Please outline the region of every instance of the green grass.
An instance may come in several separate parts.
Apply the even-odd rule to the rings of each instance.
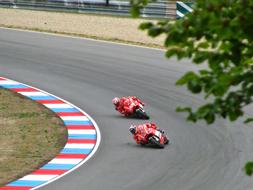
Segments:
[[[45,107],[16,93],[0,88],[0,166],[0,186],[1,186],[25,175],[39,168],[56,156],[66,143],[67,137],[67,131],[59,117]]]

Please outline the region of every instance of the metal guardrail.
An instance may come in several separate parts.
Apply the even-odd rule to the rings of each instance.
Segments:
[[[131,5],[130,7],[129,1],[120,0],[116,1],[115,0],[107,2],[104,0],[71,0],[73,1],[67,0],[0,0],[0,7],[16,8],[20,8],[36,10],[44,10],[59,11],[68,12],[87,13],[104,14],[113,15],[126,16],[130,16],[130,11]],[[148,6],[141,10],[141,17],[146,18],[144,17],[151,18],[176,18],[176,3],[169,1],[161,0],[154,3],[150,3]]]
[[[193,10],[192,8],[194,4],[193,2],[187,2],[177,1],[176,4],[176,18],[179,19],[184,17],[185,15],[186,14],[192,12]]]

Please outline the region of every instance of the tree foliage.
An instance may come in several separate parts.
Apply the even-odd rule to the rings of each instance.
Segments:
[[[193,12],[186,15],[183,19],[172,21],[168,19],[159,21],[157,23],[149,22],[140,25],[140,29],[147,30],[150,36],[156,37],[162,34],[167,35],[164,44],[167,50],[166,55],[168,58],[175,56],[179,59],[187,58],[197,65],[205,63],[209,66],[196,72],[190,71],[186,73],[175,83],[180,86],[186,86],[188,90],[195,94],[203,93],[208,103],[194,110],[189,107],[179,107],[176,111],[188,113],[187,119],[194,122],[201,120],[205,120],[208,124],[212,124],[219,117],[233,121],[244,116],[244,107],[252,103],[253,87],[253,0],[226,0],[222,1],[218,0],[205,1],[201,0],[196,0]],[[141,10],[148,2],[148,0],[132,0],[132,16],[138,16]],[[253,164],[249,163],[245,167],[246,173],[251,175],[253,170]],[[253,121],[253,118],[244,118],[246,123]]]
[[[208,63],[208,68],[195,73],[191,71],[187,73],[177,81],[177,85],[185,85],[193,94],[205,93],[205,99],[212,97],[212,102],[200,107],[195,111],[187,108],[179,108],[178,111],[185,111],[189,113],[188,120],[195,122],[202,119],[209,124],[213,123],[217,117],[228,118],[232,121],[234,121],[244,114],[243,108],[252,102],[253,88],[253,45],[252,41],[253,37],[253,1],[247,0],[239,0],[221,1],[219,0],[205,1],[196,1],[193,13],[186,15],[183,19],[172,22],[169,20],[164,20],[157,23],[148,22],[140,25],[140,29],[147,30],[150,36],[155,37],[164,34],[167,36],[164,44],[167,49],[166,56],[169,58],[176,55],[178,59],[189,58],[196,64]],[[134,15],[137,9],[146,5],[147,1],[138,0],[139,4],[135,4]],[[246,122],[251,120],[247,118]]]
[[[252,161],[247,163],[246,163],[244,168],[245,172],[248,176],[251,176],[253,173],[253,162]]]

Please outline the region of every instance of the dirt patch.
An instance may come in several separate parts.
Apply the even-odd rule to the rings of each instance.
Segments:
[[[57,12],[37,11],[26,10],[16,9],[10,9],[0,8],[0,26],[13,28],[17,28],[49,32],[92,38],[113,41],[156,47],[163,47],[164,37],[159,37],[154,39],[147,36],[146,32],[139,30],[138,27],[141,23],[148,21],[149,20],[143,19],[137,19],[121,17],[105,16],[86,14],[62,13]]]
[[[37,169],[56,156],[66,143],[67,137],[67,131],[59,117],[45,107],[14,92],[1,88],[0,89],[0,166],[0,186],[1,186],[25,175]]]

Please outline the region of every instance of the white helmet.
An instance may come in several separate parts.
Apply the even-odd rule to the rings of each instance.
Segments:
[[[118,105],[120,101],[121,100],[117,97],[113,98],[112,102],[114,105]]]
[[[136,132],[136,126],[135,125],[131,125],[129,129],[129,131],[133,134],[137,133]]]

